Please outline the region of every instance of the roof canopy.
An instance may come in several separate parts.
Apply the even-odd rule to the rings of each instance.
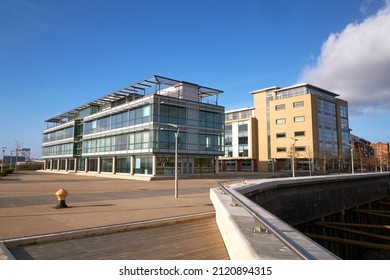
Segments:
[[[183,81],[180,81],[156,75],[154,75],[147,78],[110,93],[99,98],[95,100],[82,105],[66,112],[65,112],[46,120],[45,122],[58,123],[62,123],[79,114],[81,110],[85,109],[89,107],[98,106],[102,106],[126,98],[131,101],[149,94],[156,93],[163,87],[172,86],[184,83],[191,84],[197,86],[199,91],[198,95],[199,99],[204,98],[222,93],[223,91],[194,84]]]

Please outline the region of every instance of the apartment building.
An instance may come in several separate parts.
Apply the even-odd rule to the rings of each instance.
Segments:
[[[376,143],[370,144],[374,151],[375,167],[376,170],[378,168],[381,172],[384,171],[388,171],[389,169],[389,143],[377,142],[379,143]]]
[[[97,99],[45,120],[48,128],[43,131],[42,154],[46,170],[72,172],[132,176],[157,176],[174,174],[175,152],[176,140],[178,147],[178,173],[183,175],[190,174],[197,174],[218,172],[218,157],[224,154],[223,137],[223,129],[224,107],[218,105],[218,96],[223,91],[179,80],[154,75],[115,91]]]
[[[251,92],[254,98],[254,115],[257,121],[257,138],[258,142],[257,167],[259,171],[292,170],[292,157],[294,156],[295,169],[333,171],[347,170],[350,165],[349,129],[348,116],[348,102],[338,98],[338,94],[323,89],[310,84],[300,84],[285,88],[273,87],[262,89]]]
[[[254,107],[250,108],[245,108],[236,110],[226,111],[225,116],[225,152],[224,156],[220,157],[221,164],[220,167],[222,171],[248,171],[250,172],[257,171],[257,121],[254,115]]]

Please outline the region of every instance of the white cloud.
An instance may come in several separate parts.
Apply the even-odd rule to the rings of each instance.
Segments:
[[[390,111],[390,1],[387,0],[385,6],[373,16],[366,18],[363,22],[350,24],[341,32],[336,34],[331,34],[323,45],[321,51],[314,65],[307,65],[303,71],[299,82],[307,82],[327,89],[339,94],[341,98],[349,102],[350,113],[355,114],[375,114],[377,110]]]

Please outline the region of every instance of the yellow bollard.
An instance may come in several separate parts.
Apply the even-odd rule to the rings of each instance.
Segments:
[[[55,208],[57,209],[62,208],[66,208],[68,207],[65,202],[65,199],[68,194],[68,192],[66,190],[61,188],[55,194],[57,198],[58,202],[58,203]]]

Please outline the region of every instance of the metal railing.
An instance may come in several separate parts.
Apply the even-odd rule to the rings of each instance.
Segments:
[[[256,211],[239,197],[239,196],[232,192],[229,188],[224,185],[227,182],[218,182],[223,191],[231,196],[234,200],[236,202],[241,206],[265,227],[265,229],[271,233],[294,253],[302,259],[307,260],[316,260],[317,258],[310,253],[305,249],[280,230],[273,224]]]

